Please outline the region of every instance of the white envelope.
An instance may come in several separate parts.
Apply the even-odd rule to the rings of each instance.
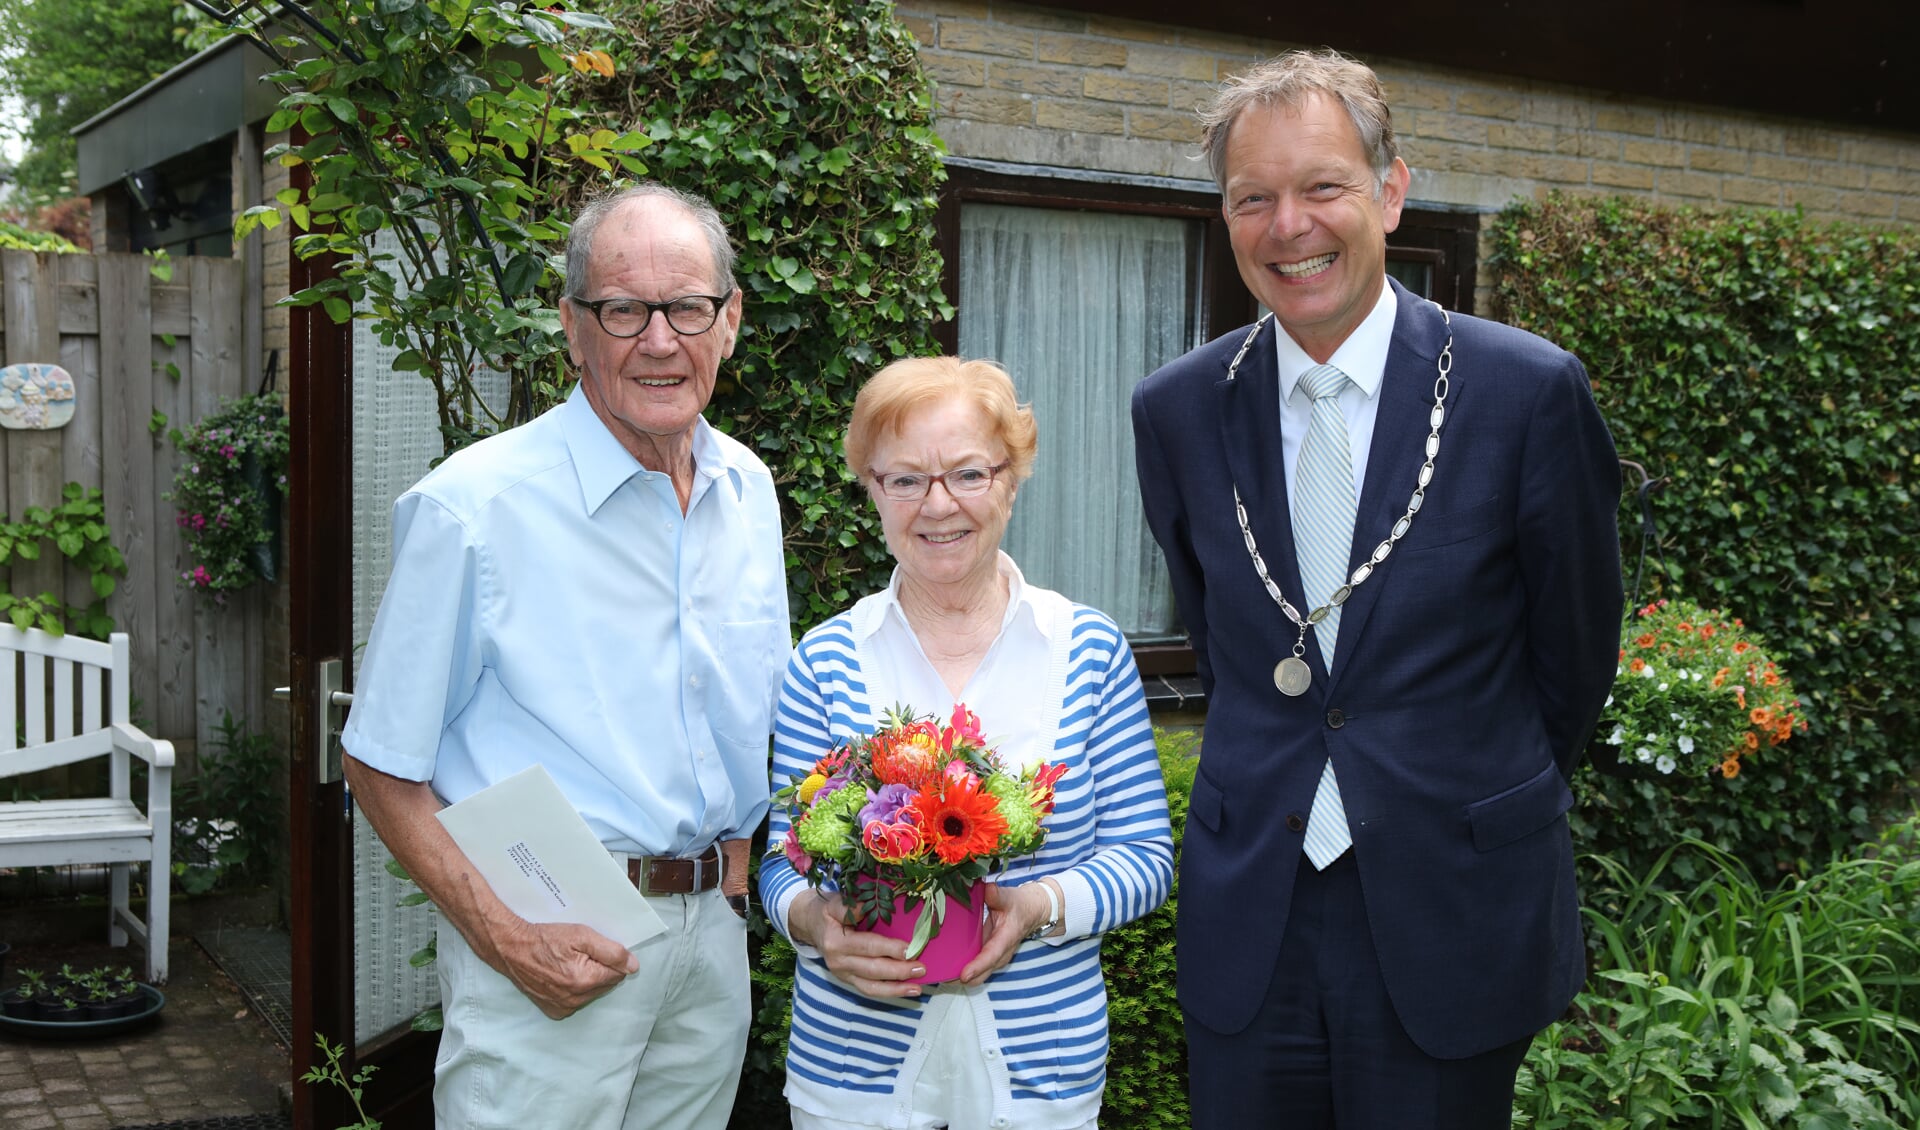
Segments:
[[[541,765],[537,764],[437,812],[438,819],[499,898],[513,911],[533,923],[576,923],[586,925],[632,949],[666,929],[661,920]]]

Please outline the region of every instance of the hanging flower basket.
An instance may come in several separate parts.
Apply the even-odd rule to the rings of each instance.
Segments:
[[[177,523],[183,531],[194,565],[180,575],[184,585],[219,599],[256,582],[276,580],[281,502],[285,491],[289,433],[278,395],[268,392],[231,402],[219,412],[200,421],[177,440],[184,457],[168,499],[177,505]]]
[[[1590,749],[1597,768],[1617,775],[1682,781],[1737,777],[1750,755],[1782,744],[1807,726],[1791,684],[1758,635],[1739,620],[1684,600],[1661,599],[1635,611],[1625,625],[1616,679]]]

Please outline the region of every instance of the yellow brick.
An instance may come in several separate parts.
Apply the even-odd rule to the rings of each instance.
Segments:
[[[1545,151],[1554,149],[1554,130],[1549,126],[1498,122],[1487,125],[1487,144],[1499,148],[1522,149]]]
[[[1129,49],[1127,69],[1130,73],[1194,81],[1212,81],[1217,77],[1219,70],[1214,54],[1144,45]]]
[[[1085,75],[1082,83],[1084,96],[1098,101],[1123,102],[1143,106],[1164,107],[1169,104],[1170,84],[1164,80],[1131,78],[1111,74],[1096,73]]]
[[[1779,128],[1745,121],[1728,123],[1722,126],[1721,141],[1722,146],[1756,152],[1781,153],[1783,142],[1783,132]]]
[[[1722,179],[1718,176],[1689,172],[1662,170],[1657,175],[1657,191],[1662,195],[1714,198],[1720,197]]]
[[[1209,104],[1219,92],[1220,88],[1219,84],[1175,81],[1171,85],[1170,104],[1177,109],[1192,109]]]
[[[1127,40],[1138,43],[1174,44],[1178,39],[1174,29],[1165,25],[1096,15],[1089,19],[1087,30],[1092,34]]]
[[[1025,58],[1033,58],[1035,37],[1031,31],[981,23],[946,21],[940,23],[939,46],[944,50]]]
[[[1840,158],[1841,140],[1829,134],[1819,133],[1807,128],[1795,128],[1787,131],[1783,137],[1783,148],[1785,153],[1791,156],[1813,158],[1821,160],[1836,160]]]
[[[1659,116],[1646,110],[1614,106],[1605,106],[1596,110],[1594,117],[1595,128],[1603,131],[1639,134],[1649,136],[1657,135]]]
[[[1415,115],[1412,132],[1418,136],[1475,144],[1486,144],[1488,139],[1488,127],[1485,122],[1456,115],[1427,112]]]
[[[1535,94],[1528,98],[1525,119],[1538,124],[1552,125],[1567,130],[1587,131],[1592,129],[1592,109],[1590,105],[1581,101],[1553,95]]]
[[[1043,95],[1057,97],[1076,97],[1080,94],[1081,76],[1078,71],[1059,68],[1046,68],[1007,62],[995,61],[988,70],[987,83],[992,88],[1033,95]]]
[[[1842,159],[1853,163],[1915,169],[1920,169],[1920,144],[1873,141],[1862,139],[1845,139],[1842,144]]]
[[[1623,144],[1622,157],[1628,163],[1652,165],[1667,167],[1684,167],[1686,163],[1686,149],[1677,143],[1657,141],[1642,141],[1629,139]]]
[[[1911,196],[1920,196],[1920,174],[1889,170],[1871,169],[1867,171],[1866,185],[1871,191],[1901,194]]]
[[[1867,178],[1865,169],[1853,165],[1816,163],[1809,167],[1808,179],[1818,184],[1845,189],[1857,189],[1865,187]]]
[[[1018,95],[987,91],[977,92],[963,88],[942,88],[937,93],[940,116],[997,124],[1020,125],[1032,124],[1034,118],[1033,102],[1029,99]]]
[[[1662,135],[1670,139],[1699,144],[1716,144],[1720,141],[1721,127],[1717,120],[1697,114],[1680,111],[1670,111],[1663,125]]]
[[[1515,175],[1534,180],[1571,184],[1584,184],[1588,182],[1590,162],[1579,159],[1554,156],[1536,155],[1516,156],[1508,153],[1509,171],[1496,168],[1490,171],[1497,173],[1506,171],[1506,175]]]
[[[1001,5],[994,8],[994,18],[1001,23],[1050,31],[1081,32],[1087,29],[1087,17],[1057,11]]]
[[[1798,205],[1813,213],[1837,213],[1843,211],[1842,194],[1834,189],[1816,186],[1792,185],[1785,188],[1784,203],[1789,206]]]
[[[1771,206],[1779,206],[1782,199],[1782,190],[1779,184],[1759,179],[1729,176],[1722,179],[1722,195],[1724,199],[1738,203]]]
[[[1507,91],[1480,89],[1469,89],[1461,92],[1456,99],[1455,110],[1462,114],[1509,119],[1518,119],[1524,116],[1525,100],[1521,95]]]
[[[1124,135],[1126,131],[1125,113],[1120,107],[1090,105],[1078,102],[1043,101],[1035,105],[1035,123],[1042,128],[1064,129],[1079,132]]]
[[[1622,140],[1615,135],[1603,134],[1587,130],[1561,130],[1555,136],[1554,151],[1564,155],[1618,160],[1622,151]]]
[[[1649,167],[1605,162],[1594,162],[1591,169],[1591,178],[1594,184],[1651,191],[1655,184],[1655,170]]]
[[[1198,145],[1201,137],[1201,128],[1195,116],[1190,113],[1178,113],[1161,110],[1133,109],[1128,116],[1130,136],[1180,142]]]
[[[982,86],[986,81],[986,64],[983,60],[923,50],[919,55],[922,70],[938,85]]]
[[[1127,60],[1127,47],[1123,44],[1080,36],[1041,34],[1037,41],[1037,58],[1043,62],[1068,64],[1091,67],[1123,67]]]
[[[1846,193],[1843,197],[1843,207],[1846,212],[1855,216],[1878,219],[1891,219],[1896,213],[1896,198],[1888,195],[1871,193]]]
[[[1779,157],[1769,154],[1758,154],[1753,157],[1750,172],[1753,177],[1799,182],[1809,179],[1811,172],[1810,162],[1804,160]]]
[[[1397,81],[1383,83],[1387,104],[1394,113],[1418,111],[1447,111],[1452,109],[1454,88],[1415,80]]]
[[[1699,171],[1721,173],[1746,173],[1750,159],[1747,152],[1693,145],[1688,152],[1689,167]]]
[[[902,14],[898,17],[900,22],[915,38],[922,46],[932,46],[936,41],[936,26],[933,19]]]
[[[1510,174],[1511,170],[1507,163],[1512,155],[1487,150],[1482,147],[1421,138],[1407,140],[1403,146],[1403,159],[1412,168],[1441,172],[1458,172],[1480,174]]]

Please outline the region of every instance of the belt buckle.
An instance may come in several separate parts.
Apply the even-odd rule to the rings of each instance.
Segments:
[[[702,890],[705,862],[702,858],[688,858],[665,856],[642,856],[640,860],[637,888],[644,897],[663,897],[673,895],[696,893]],[[692,873],[687,890],[654,890],[651,883],[651,868],[657,862],[666,862],[691,864]]]

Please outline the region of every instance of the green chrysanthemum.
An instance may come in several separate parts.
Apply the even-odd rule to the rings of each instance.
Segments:
[[[1038,848],[1044,837],[1039,818],[1028,796],[1028,787],[1017,778],[997,774],[987,780],[985,790],[1000,800],[999,812],[1006,822],[1007,828],[1003,836],[1001,852],[1013,856],[1026,854]]]
[[[845,862],[851,859],[852,848],[857,838],[854,821],[859,810],[867,802],[866,790],[858,785],[852,785],[836,790],[815,804],[797,829],[800,846],[811,856]]]

